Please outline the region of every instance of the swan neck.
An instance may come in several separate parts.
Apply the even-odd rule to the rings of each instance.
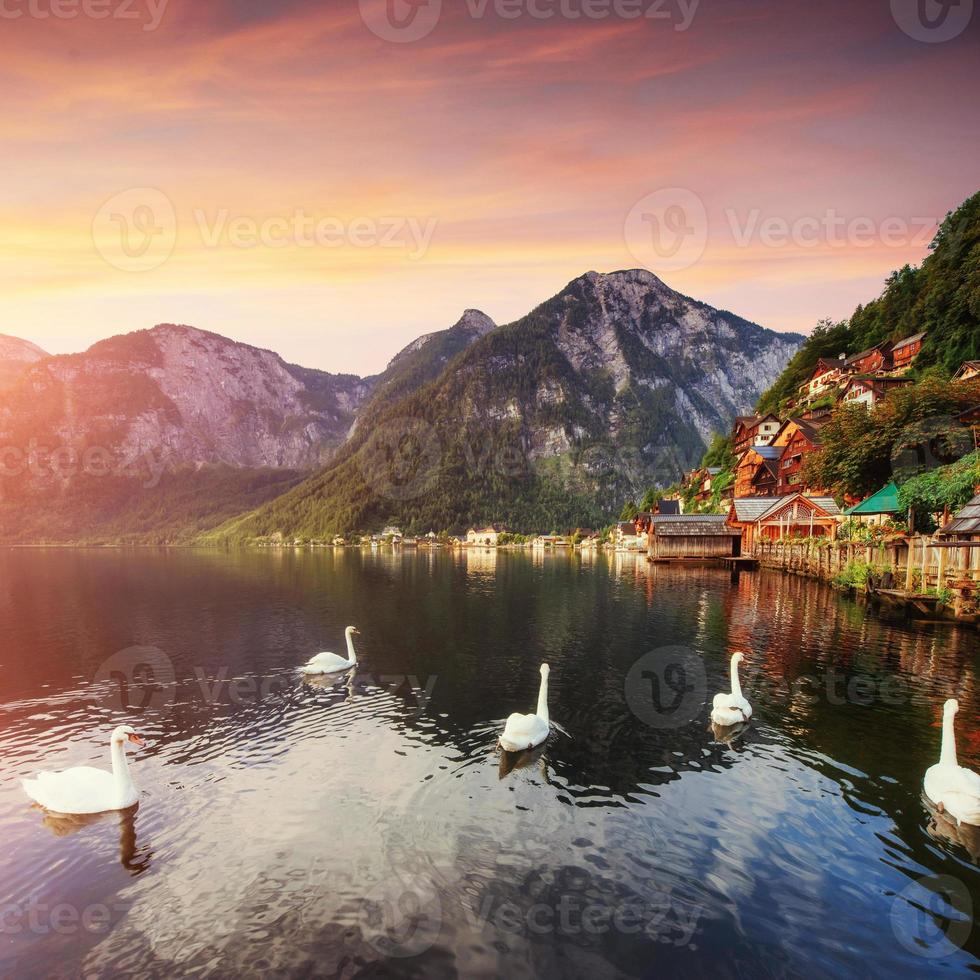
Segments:
[[[348,660],[352,663],[356,663],[356,654],[353,641],[353,634],[349,632],[346,634],[346,638],[348,653]]]
[[[732,694],[737,697],[742,697],[742,692],[740,684],[738,669],[738,661],[733,659],[730,666],[731,684]]]
[[[123,743],[112,742],[111,751],[112,770],[118,792],[121,799],[129,796],[133,786],[129,770],[127,757]]]
[[[545,722],[549,722],[548,699],[548,679],[547,675],[542,675],[537,711],[537,715],[542,718]]]
[[[954,721],[952,713],[945,713],[943,723],[942,740],[940,764],[946,766],[957,767],[957,757],[955,739]]]

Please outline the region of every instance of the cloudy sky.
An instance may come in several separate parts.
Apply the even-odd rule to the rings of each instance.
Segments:
[[[164,322],[185,322],[279,351],[292,361],[336,371],[373,372],[415,335],[452,324],[467,306],[482,309],[500,323],[515,319],[584,271],[646,266],[688,294],[778,330],[808,330],[820,316],[843,317],[878,292],[889,270],[923,258],[936,221],[978,189],[980,20],[969,0],[952,9],[916,0],[462,0],[208,0],[0,0],[0,332],[26,337],[55,353],[83,349],[99,338]]]

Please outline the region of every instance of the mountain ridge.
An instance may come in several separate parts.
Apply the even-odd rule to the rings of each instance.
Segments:
[[[321,538],[395,521],[417,530],[457,528],[470,521],[499,520],[524,528],[605,521],[624,498],[655,481],[669,482],[700,458],[712,433],[728,429],[735,414],[750,408],[804,339],[797,335],[776,333],[674,291],[646,270],[623,270],[613,273],[585,273],[519,320],[490,330],[452,358],[441,374],[410,393],[375,407],[370,433],[359,426],[331,464],[277,500],[216,530],[211,539],[293,535]]]

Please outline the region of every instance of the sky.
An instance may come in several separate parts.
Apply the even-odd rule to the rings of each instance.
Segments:
[[[938,220],[980,188],[980,17],[969,0],[948,8],[927,0],[389,0],[0,0],[0,332],[24,337],[55,353],[81,350],[103,337],[167,322],[187,323],[279,352],[292,362],[336,372],[374,373],[415,336],[452,325],[466,308],[480,308],[500,324],[515,320],[586,271],[646,267],[680,291],[776,330],[808,331],[820,317],[842,318],[879,293],[889,271],[924,257]]]

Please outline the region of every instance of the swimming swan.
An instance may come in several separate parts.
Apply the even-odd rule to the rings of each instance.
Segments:
[[[752,714],[752,706],[742,693],[738,675],[738,664],[744,660],[744,653],[735,653],[731,659],[731,693],[719,693],[714,697],[711,718],[712,723],[721,726],[731,726],[748,720]]]
[[[21,781],[28,796],[49,811],[62,814],[93,814],[126,809],[138,803],[139,793],[130,776],[125,751],[127,741],[141,748],[146,742],[129,726],[118,726],[111,735],[111,750],[112,772],[90,767],[78,767],[54,773],[40,772],[35,779]]]
[[[518,713],[511,714],[507,720],[504,731],[499,740],[501,748],[509,752],[520,752],[541,744],[548,738],[550,726],[547,698],[550,669],[546,663],[540,667],[541,683],[536,714],[523,715]]]
[[[924,779],[924,789],[927,796],[936,806],[940,813],[947,813],[960,824],[980,825],[980,775],[957,764],[954,719],[960,707],[955,699],[949,699],[944,706],[940,762],[927,769]]]
[[[319,675],[337,672],[349,669],[355,666],[357,662],[356,654],[353,643],[353,635],[360,635],[360,631],[353,626],[349,626],[345,632],[349,658],[345,659],[332,653],[326,652],[320,653],[315,656],[305,665],[299,669],[300,673],[311,675]]]

